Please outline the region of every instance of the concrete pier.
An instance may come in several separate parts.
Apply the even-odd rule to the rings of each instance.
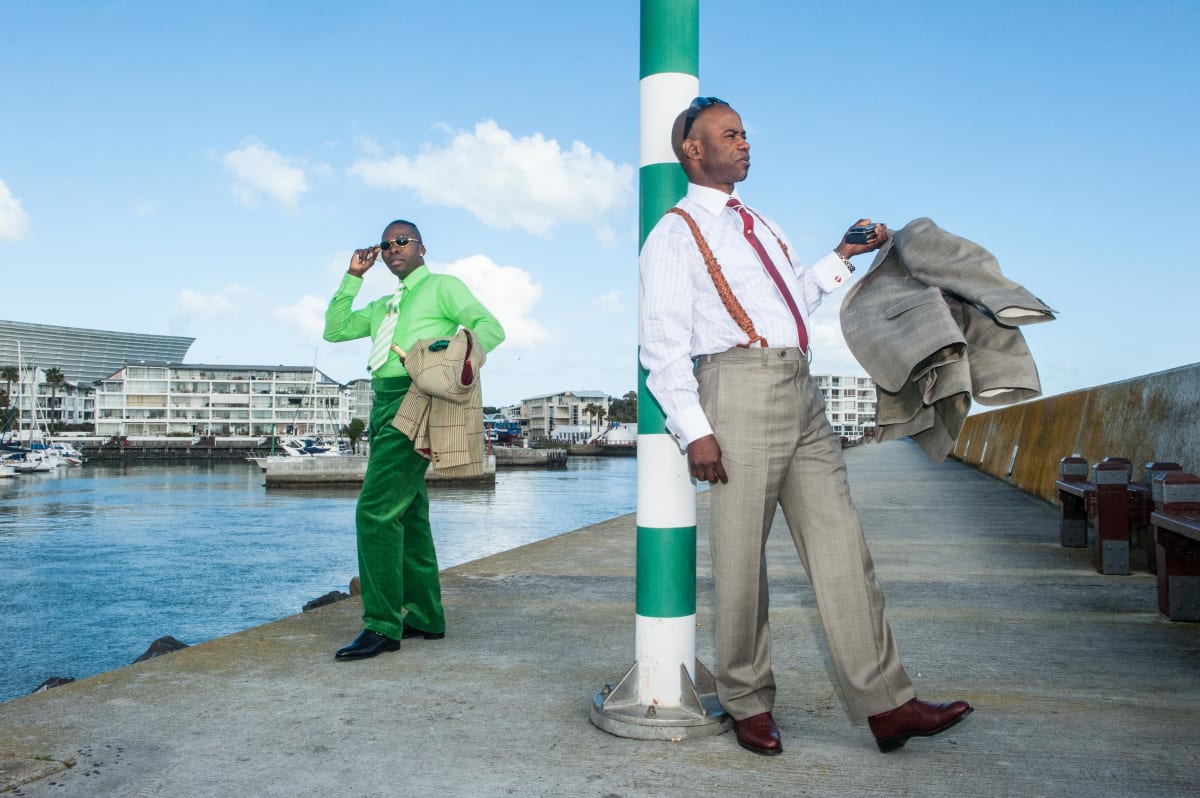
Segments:
[[[534,449],[510,446],[492,446],[492,452],[498,466],[505,467],[535,467],[566,468],[568,453],[566,449],[560,448],[548,448]]]
[[[346,455],[333,457],[311,457],[277,456],[264,459],[265,484],[267,488],[338,487],[357,487],[362,485],[366,472],[368,459],[367,455]],[[470,477],[448,476],[431,468],[426,471],[426,483],[436,485],[473,486],[495,484],[496,470],[496,457],[488,454],[484,459],[482,473]]]
[[[1057,508],[953,460],[932,466],[914,444],[900,441],[847,450],[849,473],[905,665],[924,699],[969,699],[977,711],[949,733],[880,754],[865,723],[849,721],[834,688],[810,589],[780,516],[768,548],[778,698],[775,711],[786,749],[780,757],[760,757],[740,749],[731,734],[676,743],[637,741],[608,735],[588,723],[591,697],[613,674],[625,672],[633,646],[634,518],[626,516],[448,570],[443,576],[449,635],[442,641],[410,640],[396,653],[361,662],[335,663],[332,652],[359,632],[360,603],[352,599],[38,694],[0,704],[0,787],[20,796],[623,796],[1188,796],[1200,793],[1200,624],[1169,623],[1156,613],[1153,577],[1097,575],[1087,550],[1059,546]],[[712,661],[711,584],[707,553],[707,501],[700,495],[697,655]]]

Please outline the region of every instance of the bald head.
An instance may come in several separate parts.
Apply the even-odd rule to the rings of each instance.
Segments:
[[[674,154],[681,164],[685,162],[685,158],[682,150],[683,132],[689,112],[689,109],[683,109],[677,116],[674,122],[671,133],[671,143]]]
[[[734,184],[745,179],[749,168],[749,146],[740,116],[724,101],[713,98],[699,98],[677,116],[672,127],[672,148],[690,182],[731,192]]]
[[[697,97],[690,105],[678,114],[672,127],[671,138],[673,152],[681,163],[685,163],[685,157],[682,145],[683,139],[692,137],[692,131],[700,117],[712,108],[722,106],[729,107],[724,101],[714,97]]]

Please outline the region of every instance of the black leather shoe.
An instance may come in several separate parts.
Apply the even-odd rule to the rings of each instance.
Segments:
[[[369,630],[365,630],[350,644],[338,650],[335,655],[335,659],[342,660],[353,660],[369,658],[384,652],[398,650],[401,644],[399,640],[394,640],[382,634]]]
[[[405,623],[402,628],[402,639],[407,639],[420,636],[427,640],[439,640],[445,637],[445,632],[436,633],[434,632],[428,632],[414,628]]]

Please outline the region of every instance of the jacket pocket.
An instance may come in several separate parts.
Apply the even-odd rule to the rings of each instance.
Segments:
[[[884,312],[885,318],[890,320],[914,308],[935,302],[944,303],[943,295],[940,289],[936,287],[929,287],[917,293],[907,297],[887,307]]]

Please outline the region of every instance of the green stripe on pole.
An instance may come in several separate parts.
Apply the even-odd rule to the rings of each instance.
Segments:
[[[643,244],[650,232],[667,211],[677,203],[687,192],[687,178],[678,162],[645,165],[639,171],[640,188],[639,192],[640,206],[640,243]]]
[[[645,528],[638,526],[637,534],[636,614],[643,617],[664,618],[682,617],[696,614],[695,572],[696,568],[696,527],[664,528]],[[669,563],[672,567],[664,568]]]
[[[677,72],[698,76],[699,4],[697,0],[642,0],[641,6],[640,77],[666,72]]]

